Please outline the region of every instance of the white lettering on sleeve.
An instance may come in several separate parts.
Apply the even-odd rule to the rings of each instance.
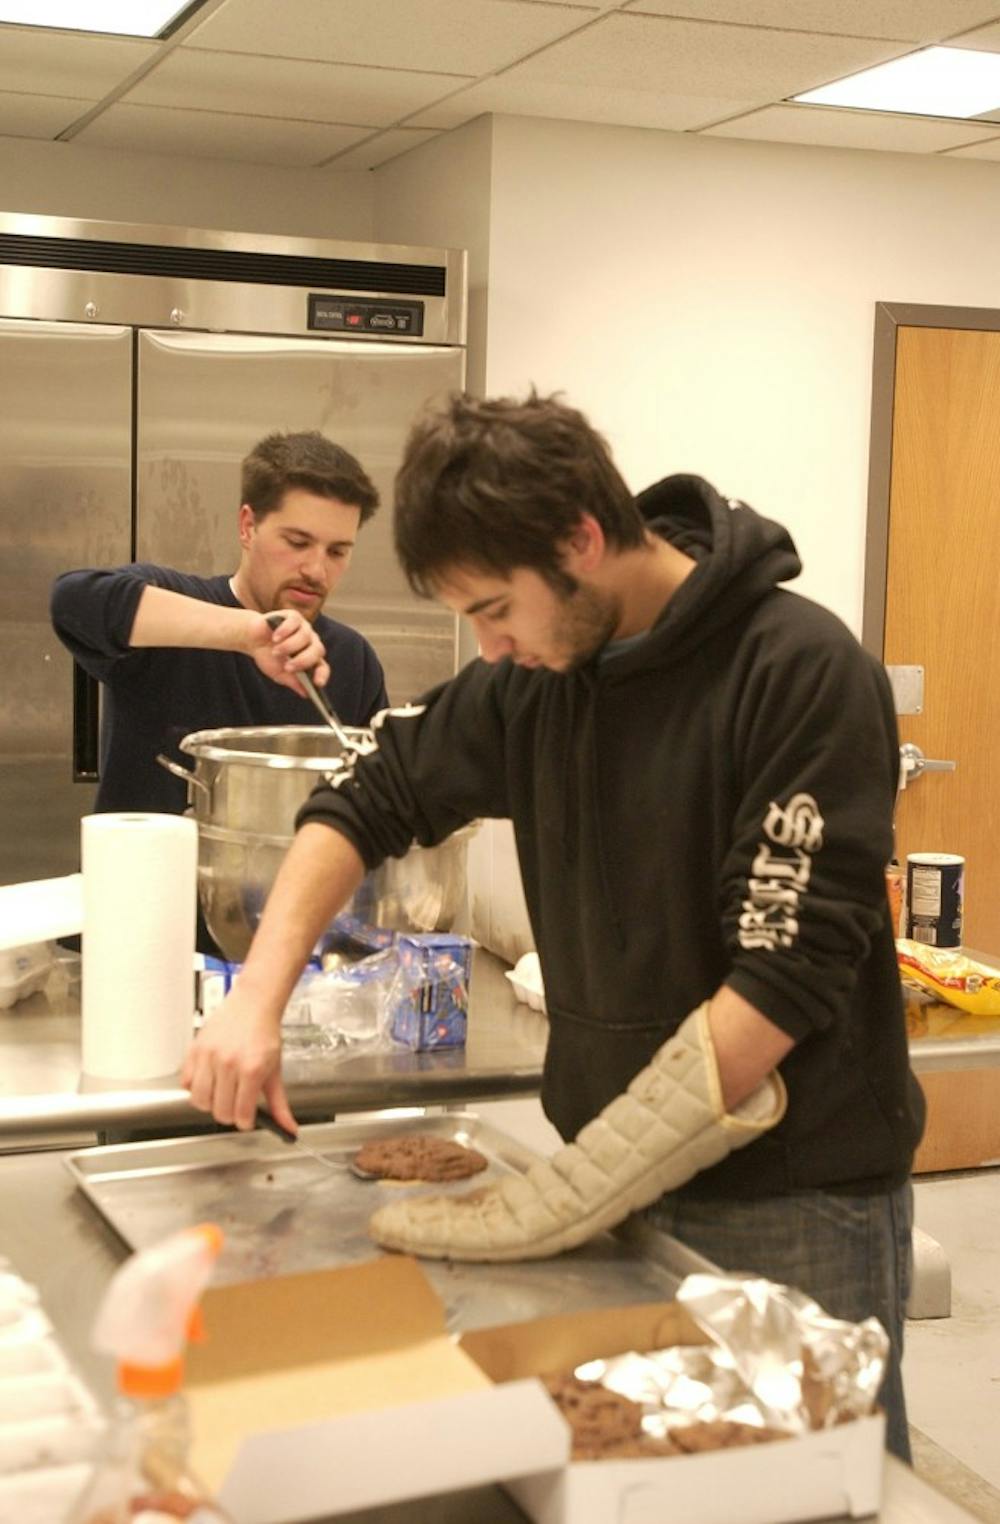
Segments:
[[[763,822],[765,840],[760,842],[751,866],[747,898],[742,902],[738,938],[743,948],[773,951],[778,947],[790,947],[799,934],[798,913],[811,876],[812,855],[822,847],[824,822],[814,798],[810,794],[798,793],[784,807],[771,800]]]

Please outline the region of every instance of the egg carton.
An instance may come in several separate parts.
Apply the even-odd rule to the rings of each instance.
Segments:
[[[63,1517],[89,1476],[100,1440],[105,1430],[105,1420],[97,1401],[72,1367],[41,1304],[38,1291],[6,1267],[0,1269],[0,1524],[16,1520],[18,1524],[46,1524]]]
[[[542,1014],[546,1013],[545,995],[538,954],[534,952],[529,952],[521,957],[512,969],[505,972],[505,977],[510,981],[517,999]]]
[[[5,949],[0,949],[0,1009],[8,1009],[40,990],[47,981],[55,962],[55,944],[51,942],[40,942],[36,944]]]

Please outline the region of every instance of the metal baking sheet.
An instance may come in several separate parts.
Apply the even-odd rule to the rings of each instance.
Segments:
[[[218,1284],[359,1263],[381,1252],[366,1233],[367,1220],[380,1204],[412,1190],[457,1191],[470,1188],[470,1181],[431,1186],[360,1180],[347,1169],[349,1159],[365,1141],[414,1130],[473,1146],[488,1158],[488,1170],[473,1178],[475,1187],[508,1171],[524,1171],[538,1156],[515,1139],[470,1113],[394,1114],[385,1117],[302,1127],[301,1138],[337,1168],[334,1172],[265,1131],[210,1135],[87,1149],[70,1154],[65,1162],[83,1192],[130,1249],[145,1247],[181,1227],[212,1220],[222,1227],[226,1239],[214,1281]],[[423,1260],[423,1267],[444,1305],[448,1329],[457,1332],[498,1323],[596,1307],[670,1298],[684,1273],[711,1267],[666,1235],[633,1224],[627,1239],[607,1234],[554,1260],[492,1265]]]

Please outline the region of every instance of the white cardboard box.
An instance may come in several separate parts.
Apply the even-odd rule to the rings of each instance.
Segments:
[[[502,1482],[537,1524],[699,1524],[773,1524],[877,1512],[882,1490],[884,1421],[881,1415],[799,1438],[699,1455],[619,1461],[569,1463],[569,1431],[535,1375],[573,1367],[588,1358],[704,1340],[699,1330],[675,1303],[656,1303],[522,1322],[474,1332],[457,1343],[445,1333],[443,1307],[415,1262],[387,1255],[359,1266],[218,1288],[208,1292],[203,1307],[209,1342],[191,1351],[188,1386],[195,1438],[193,1468],[243,1524],[284,1524],[477,1485]]]
[[[525,1475],[505,1485],[536,1524],[682,1524],[781,1524],[840,1516],[863,1517],[879,1510],[884,1462],[884,1414],[795,1438],[713,1452],[663,1458],[571,1462],[547,1475]],[[540,1319],[478,1331],[463,1338],[462,1345],[494,1380],[522,1383],[530,1375],[569,1369],[591,1359],[705,1341],[705,1335],[677,1303],[655,1303]]]
[[[241,1524],[281,1524],[509,1479],[538,1469],[559,1470],[569,1454],[569,1432],[541,1386],[532,1380],[496,1386],[445,1331],[443,1308],[418,1265],[404,1257],[386,1256],[366,1264],[211,1289],[202,1301],[207,1342],[189,1351],[187,1388],[194,1435],[192,1468]]]
[[[880,1415],[795,1439],[680,1457],[572,1463],[558,1472],[507,1482],[508,1491],[537,1524],[682,1524],[794,1524],[803,1520],[870,1516],[879,1509],[883,1468],[884,1416]]]

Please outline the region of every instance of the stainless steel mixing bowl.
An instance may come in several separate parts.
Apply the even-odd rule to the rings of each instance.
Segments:
[[[229,960],[243,961],[271,886],[294,834],[294,819],[299,808],[342,751],[335,737],[327,727],[232,727],[194,732],[180,741],[181,749],[195,760],[188,779],[190,805],[199,830],[199,894],[207,928]],[[402,859],[389,859],[365,878],[347,909],[373,925],[399,930],[429,931],[450,929],[462,905],[465,891],[467,842],[479,823],[472,823],[433,848],[412,847]],[[348,732],[363,748],[369,732]]]

